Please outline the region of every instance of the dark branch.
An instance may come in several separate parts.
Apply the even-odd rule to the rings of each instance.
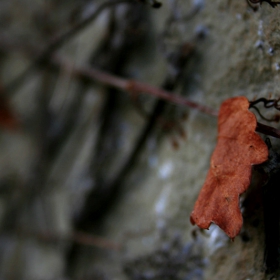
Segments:
[[[280,98],[276,99],[268,99],[264,98],[260,98],[258,99],[250,102],[250,107],[248,108],[253,108],[254,106],[255,105],[261,102],[263,103],[265,108],[275,108],[275,109],[280,111],[280,104],[278,104],[280,100]]]
[[[279,3],[280,5],[280,1],[264,0],[248,0],[249,3],[254,4],[260,4],[261,6],[262,2],[266,2],[269,3],[274,9]]]
[[[270,119],[265,117],[256,106],[250,106],[250,108],[255,109],[253,110],[257,110],[256,111],[262,119],[268,122],[278,122],[280,118],[279,114],[274,115],[271,119],[270,117]]]
[[[147,0],[149,1],[145,0],[138,0],[138,2],[144,3],[148,2],[153,8],[160,8],[162,5],[162,3],[158,2],[160,1],[154,0]]]
[[[102,4],[89,16],[76,24],[68,30],[60,35],[53,38],[49,44],[45,47],[43,51],[41,51],[26,70],[12,81],[6,88],[8,91],[12,91],[16,89],[34,70],[39,65],[43,63],[48,61],[50,57],[54,52],[60,48],[67,42],[96,19],[100,14],[105,9],[118,4],[125,3],[131,3],[131,0],[116,0],[114,1],[109,1]]]
[[[258,122],[257,125],[256,130],[257,132],[265,134],[276,138],[280,138],[280,130],[278,130],[270,126],[268,126]]]

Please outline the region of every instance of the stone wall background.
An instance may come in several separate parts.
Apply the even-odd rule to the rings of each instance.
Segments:
[[[76,1],[52,0],[48,1],[10,0],[0,2],[0,65],[3,102],[7,100],[20,125],[13,129],[2,127],[0,134],[0,279],[134,279],[278,279],[277,269],[271,274],[265,273],[264,258],[265,243],[264,238],[263,207],[259,199],[262,180],[255,171],[250,190],[243,197],[244,225],[240,235],[233,242],[218,228],[213,225],[209,231],[201,232],[190,224],[189,217],[208,170],[210,157],[215,145],[217,132],[217,118],[194,109],[158,101],[154,97],[128,94],[71,73],[67,67],[61,67],[48,63],[53,60],[49,53],[27,73],[25,79],[18,79],[52,40],[67,30],[74,30],[75,26],[97,10],[105,1],[91,0]],[[224,99],[244,95],[250,100],[262,97],[270,98],[279,97],[280,41],[280,7],[273,8],[265,2],[254,11],[245,0],[231,1],[189,1],[163,1],[159,9],[152,8],[150,4],[133,1],[108,6],[93,20],[52,53],[64,58],[72,65],[90,65],[119,76],[140,81],[164,88],[217,110]],[[271,140],[276,148],[277,140]]]

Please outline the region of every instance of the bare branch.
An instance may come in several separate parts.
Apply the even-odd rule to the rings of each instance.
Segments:
[[[250,108],[251,108],[257,104],[261,102],[262,102],[265,108],[272,108],[272,107],[279,111],[280,111],[280,104],[278,104],[280,100],[280,98],[274,99],[259,98],[259,99],[250,102]]]
[[[58,242],[69,241],[77,243],[82,245],[98,247],[103,249],[107,249],[111,250],[118,251],[121,249],[121,244],[116,243],[106,238],[78,231],[66,235],[58,233],[50,232],[51,231],[37,232],[31,231],[24,229],[20,229],[16,231],[20,235],[28,237],[34,237],[40,240],[50,242]]]
[[[144,3],[148,2],[153,8],[160,8],[162,5],[162,3],[158,2],[160,1],[154,0],[147,0],[149,1],[145,0],[138,0],[136,1]]]
[[[252,3],[250,4],[262,4],[262,2],[266,2],[269,3],[274,9],[279,3],[280,5],[280,1],[268,0],[246,0],[250,3],[248,4]]]
[[[262,133],[276,138],[280,138],[280,130],[278,130],[270,126],[268,126],[258,122],[257,125],[256,131],[260,133]]]
[[[213,110],[213,109],[206,106],[177,95],[175,95],[168,91],[152,86],[148,84],[133,80],[128,80],[115,76],[94,68],[85,66],[75,66],[71,63],[66,60],[59,57],[55,56],[52,60],[54,64],[58,65],[67,69],[75,75],[86,77],[110,86],[112,86],[134,94],[136,93],[143,94],[151,95],[156,97],[162,99],[166,100],[172,103],[188,107],[199,111],[212,116],[217,116],[217,111]]]
[[[101,12],[107,8],[123,3],[131,3],[131,0],[116,0],[114,1],[109,1],[102,4],[90,15],[88,17],[77,23],[70,29],[60,35],[53,38],[49,44],[45,47],[43,51],[41,51],[26,70],[12,81],[6,88],[9,91],[13,91],[28,77],[30,73],[32,73],[37,66],[45,62],[48,62],[50,56],[57,50],[61,47],[73,37],[91,23],[99,16]]]

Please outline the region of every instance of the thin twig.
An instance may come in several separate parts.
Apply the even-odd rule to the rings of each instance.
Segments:
[[[58,242],[69,241],[77,243],[81,245],[99,247],[97,248],[107,249],[111,250],[118,251],[120,250],[122,246],[121,245],[106,238],[89,234],[79,231],[74,232],[69,234],[64,234],[56,233],[48,231],[41,232],[37,232],[21,229],[20,229],[16,231],[20,235],[30,237],[34,237],[40,240],[50,242]]]
[[[270,4],[273,8],[277,6],[279,3],[280,5],[280,2],[279,1],[263,0],[246,0],[250,3],[255,4],[262,4],[262,2],[266,2]]]
[[[160,8],[162,5],[162,3],[156,0],[149,0],[148,3],[154,8]],[[139,2],[146,3],[146,0],[136,0]]]
[[[117,251],[121,249],[121,245],[114,242],[103,237],[100,237],[84,233],[85,232],[74,232],[70,237],[73,241],[82,245],[93,246],[102,248],[107,249],[115,250]]]
[[[116,0],[114,1],[109,1],[102,4],[89,16],[76,24],[68,30],[60,35],[54,37],[51,41],[37,57],[33,61],[29,67],[21,74],[17,77],[5,88],[9,91],[13,91],[32,73],[37,66],[45,62],[48,62],[50,56],[72,38],[96,19],[100,14],[105,9],[118,4],[125,3],[131,3],[131,0]]]
[[[67,42],[73,37],[86,27],[99,16],[102,11],[107,8],[123,3],[131,3],[131,0],[116,0],[114,1],[109,1],[102,4],[89,16],[80,22],[76,24],[70,29],[64,33],[52,39],[51,43],[50,43],[42,53],[41,55],[41,59],[43,59],[47,57]]]
[[[51,62],[56,66],[62,67],[66,70],[71,71],[73,75],[79,76],[103,83],[132,93],[139,93],[144,94],[151,95],[158,98],[166,100],[173,103],[191,108],[196,109],[206,114],[214,116],[218,116],[218,112],[208,107],[187,99],[178,95],[174,95],[173,93],[150,85],[145,83],[133,80],[127,80],[120,77],[115,76],[108,73],[95,68],[86,66],[78,67],[68,61],[64,58],[59,57],[56,55],[51,55]],[[6,43],[0,43],[0,47],[4,48],[7,46],[12,46],[10,47],[15,48],[19,45],[11,43],[6,37]],[[30,54],[28,51],[28,46],[26,46],[22,49],[25,53]],[[6,88],[6,92],[12,89],[10,88]],[[33,51],[38,52],[32,48]]]
[[[152,86],[147,84],[132,80],[127,80],[107,73],[91,67],[82,66],[78,67],[68,61],[57,56],[52,56],[52,61],[56,66],[63,67],[75,75],[85,77],[123,90],[128,92],[146,94],[155,96],[173,103],[189,107],[200,111],[207,114],[214,116],[218,116],[218,112],[213,109],[195,102],[189,100],[183,97],[177,95],[173,95],[169,92]],[[273,137],[280,138],[280,131],[270,126],[268,126],[258,122],[257,125],[256,131]],[[274,100],[268,100],[264,98],[260,98],[259,100],[250,102],[251,109],[256,103],[263,102],[265,107],[268,108],[273,107],[278,109],[277,105],[278,99]]]
[[[260,98],[256,100],[250,102],[250,107],[248,108],[251,108],[257,104],[261,102],[262,102],[264,107],[267,108],[275,108],[275,109],[280,111],[280,104],[278,104],[280,100],[280,98],[276,99],[268,99],[264,98]]]
[[[52,60],[55,64],[70,70],[75,75],[82,76],[103,83],[103,84],[115,87],[133,94],[138,93],[150,95],[173,103],[195,109],[206,114],[214,116],[218,115],[216,111],[211,108],[206,106],[177,95],[171,94],[173,93],[150,85],[145,83],[134,80],[129,80],[118,77],[107,73],[92,67],[82,66],[75,66],[68,61],[57,56],[55,56]]]
[[[257,124],[256,131],[262,133],[276,138],[280,138],[280,130],[278,130],[270,126],[265,125],[261,123],[257,122]]]
[[[268,122],[279,122],[279,116],[280,118],[279,113],[277,116],[277,114],[275,115],[271,118],[266,118],[260,111],[256,106],[251,106],[249,107],[255,110],[256,110],[256,111],[262,119]]]

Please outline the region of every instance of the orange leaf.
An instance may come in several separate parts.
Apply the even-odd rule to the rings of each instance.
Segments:
[[[211,165],[206,180],[195,204],[194,209],[190,217],[192,224],[196,224],[201,228],[208,229],[212,222],[218,225],[230,238],[234,238],[240,231],[243,221],[239,205],[239,195],[246,191],[250,184],[252,171],[250,165],[262,163],[268,159],[268,149],[265,143],[255,131],[257,123],[254,114],[248,110],[249,106],[248,100],[244,97],[236,97],[227,100],[221,104],[218,121],[218,142],[211,158]]]

